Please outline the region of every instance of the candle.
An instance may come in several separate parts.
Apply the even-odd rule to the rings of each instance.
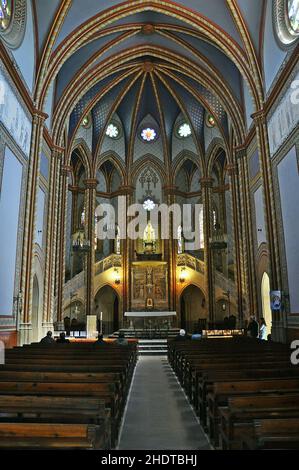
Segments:
[[[103,312],[100,312],[100,321],[102,321],[103,317]]]

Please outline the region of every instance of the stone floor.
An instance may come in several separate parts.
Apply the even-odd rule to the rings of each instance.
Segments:
[[[121,430],[118,450],[181,450],[210,449],[208,441],[190,405],[165,356],[144,356],[139,358],[136,369]]]

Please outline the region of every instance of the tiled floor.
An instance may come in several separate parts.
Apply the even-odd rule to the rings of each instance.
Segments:
[[[207,439],[174,374],[168,363],[167,358],[163,356],[144,356],[139,359],[136,369],[121,432],[118,450],[125,450],[183,450],[210,449]]]

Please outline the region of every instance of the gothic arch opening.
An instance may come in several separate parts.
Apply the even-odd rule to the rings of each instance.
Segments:
[[[32,306],[32,338],[33,342],[38,342],[42,333],[42,315],[40,301],[40,291],[39,282],[37,277],[35,274],[33,282]]]
[[[100,331],[101,329],[100,321],[102,316],[102,334],[107,335],[119,330],[119,300],[117,292],[110,286],[106,285],[100,289],[97,293],[95,297],[95,313],[97,317],[98,323],[98,331]]]
[[[185,329],[191,333],[199,328],[205,328],[207,325],[207,312],[205,306],[205,296],[202,290],[198,287],[192,284],[185,288],[181,295],[180,301],[181,313],[181,328]]]
[[[270,281],[269,276],[265,271],[262,278],[261,287],[262,311],[264,319],[265,319],[267,327],[267,333],[271,335],[272,321],[272,314],[270,300]]]

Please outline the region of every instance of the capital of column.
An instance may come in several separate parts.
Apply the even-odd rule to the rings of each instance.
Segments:
[[[36,124],[40,122],[42,123],[49,117],[48,114],[45,113],[37,109],[34,109],[33,114],[33,123]]]
[[[98,180],[94,178],[92,178],[84,180],[85,188],[87,190],[92,190],[96,189],[98,184]]]
[[[252,118],[256,124],[263,123],[265,122],[266,118],[266,114],[264,109],[261,109],[251,115]]]
[[[121,194],[126,195],[133,195],[135,188],[133,186],[129,185],[124,185],[122,186],[121,186],[119,190]]]
[[[232,176],[236,176],[238,173],[238,169],[236,164],[228,164],[226,168],[229,175]]]
[[[61,168],[61,175],[65,176],[69,176],[69,175],[72,171],[72,167],[69,165],[62,165]]]
[[[77,185],[69,185],[68,188],[68,190],[74,193],[76,193],[80,191],[80,187]]]
[[[245,157],[246,157],[247,153],[247,147],[245,145],[241,145],[241,146],[234,147],[235,153],[236,153],[236,157],[237,159],[241,159]]]
[[[178,188],[174,185],[165,185],[163,188],[163,190],[166,196],[167,195],[174,195],[176,193],[177,189]]]
[[[62,159],[63,153],[64,155],[65,148],[57,146],[53,146],[52,149],[52,155],[53,157],[58,159],[58,160]]]
[[[209,177],[203,177],[202,179],[201,177],[199,181],[202,188],[212,188],[214,182],[213,178]]]

